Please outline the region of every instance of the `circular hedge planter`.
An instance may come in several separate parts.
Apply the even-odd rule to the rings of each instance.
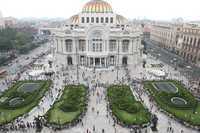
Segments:
[[[24,102],[24,99],[20,97],[16,97],[12,99],[9,101],[9,106],[14,107],[19,105]]]
[[[187,101],[185,99],[178,97],[173,97],[172,99],[171,97],[171,102],[176,105],[187,105]]]

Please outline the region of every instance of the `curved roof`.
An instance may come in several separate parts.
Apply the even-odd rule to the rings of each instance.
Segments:
[[[128,22],[128,20],[124,17],[120,15],[117,14],[116,17],[116,23],[119,24],[123,24]]]
[[[91,1],[85,4],[82,10],[82,13],[113,13],[113,12],[112,8],[110,4],[102,0],[91,0]]]
[[[72,24],[79,24],[79,15],[75,15],[70,18]]]

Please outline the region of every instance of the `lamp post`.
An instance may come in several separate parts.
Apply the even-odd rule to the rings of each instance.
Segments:
[[[117,68],[117,83],[119,80],[119,40],[118,42],[118,55]]]
[[[76,53],[77,65],[77,82],[79,85],[79,64],[78,51],[77,44],[76,46]]]

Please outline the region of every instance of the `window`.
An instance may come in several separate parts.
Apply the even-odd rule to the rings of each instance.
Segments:
[[[99,43],[99,48],[100,46],[99,52],[102,52],[102,43]]]
[[[99,19],[100,18],[96,17],[96,23],[99,23]]]
[[[114,65],[114,60],[115,60],[114,56],[110,56],[110,62],[109,60],[110,64],[110,65]]]
[[[80,56],[80,64],[83,65],[84,65],[85,61],[85,57],[84,56]]]
[[[68,39],[69,40],[65,40],[66,50],[66,52],[72,52],[72,40]]]
[[[87,23],[89,23],[89,17],[87,17]]]
[[[198,48],[200,48],[200,37],[198,40]]]
[[[94,23],[94,17],[91,18],[91,23]]]
[[[112,51],[110,52],[115,51],[116,51],[116,40],[110,40],[109,43],[109,51]]]
[[[106,23],[108,23],[108,17],[106,17]]]
[[[192,45],[193,38],[191,36],[190,41],[190,45]]]
[[[93,49],[92,47],[94,53],[95,51],[95,43],[93,43]]]
[[[189,41],[189,37],[187,37],[187,44]]]
[[[122,47],[122,52],[128,52],[129,46],[129,40],[123,40]]]
[[[110,18],[110,23],[113,23],[113,17]]]
[[[73,57],[69,56],[67,58],[68,65],[73,65],[72,58]]]
[[[95,38],[97,39],[93,39],[92,42],[93,42],[92,45],[92,51],[95,52],[102,52],[103,48],[103,44],[102,46],[103,42],[102,44],[103,40],[101,39]]]
[[[85,51],[86,49],[86,41],[84,40],[79,40],[79,51]]]
[[[83,16],[81,19],[82,24],[83,23],[85,23],[85,20]]]
[[[196,38],[194,38],[193,46],[196,46]]]
[[[105,18],[101,17],[101,23],[104,23],[104,19]]]

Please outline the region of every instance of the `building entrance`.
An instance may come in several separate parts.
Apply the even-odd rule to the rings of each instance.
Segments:
[[[100,65],[100,58],[95,58],[95,67],[99,67]]]

